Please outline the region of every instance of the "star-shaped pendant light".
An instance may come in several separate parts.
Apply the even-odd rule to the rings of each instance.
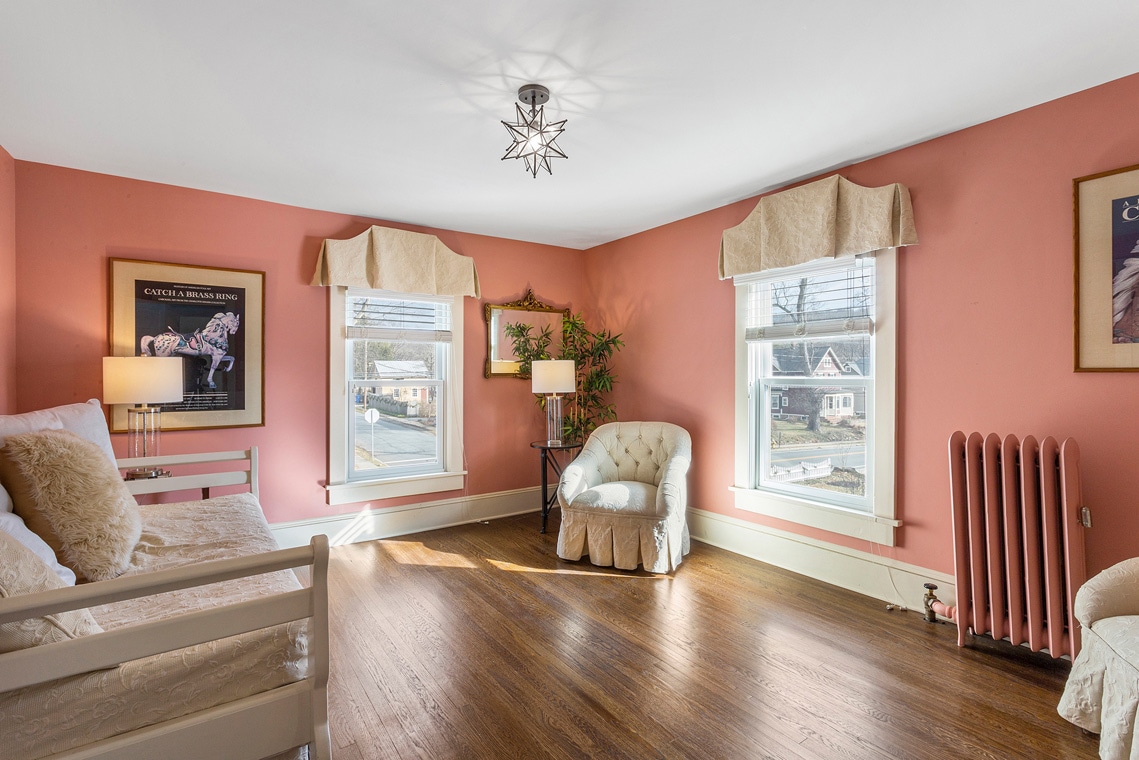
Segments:
[[[531,107],[528,115],[520,104],[516,104],[517,122],[502,121],[513,141],[502,159],[520,158],[524,160],[526,169],[536,178],[539,168],[545,168],[548,174],[552,174],[549,159],[555,157],[567,158],[566,154],[555,145],[556,140],[564,130],[565,120],[554,122],[545,122],[543,104],[549,100],[549,91],[546,87],[535,84],[526,84],[518,90],[518,101]]]

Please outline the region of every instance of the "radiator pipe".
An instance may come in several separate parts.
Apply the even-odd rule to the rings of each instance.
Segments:
[[[957,610],[956,606],[950,606],[945,604],[938,599],[934,593],[938,587],[936,584],[927,582],[924,585],[926,592],[923,598],[923,604],[925,612],[925,621],[932,623],[937,622],[937,616],[940,615],[955,622],[957,621]]]

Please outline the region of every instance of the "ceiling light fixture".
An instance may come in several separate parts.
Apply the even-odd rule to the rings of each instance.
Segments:
[[[549,159],[553,157],[567,158],[566,154],[554,144],[556,140],[564,130],[565,120],[554,122],[545,122],[543,104],[549,100],[549,89],[539,84],[528,84],[521,87],[518,92],[518,101],[530,107],[528,116],[520,104],[516,104],[517,122],[501,121],[514,141],[501,160],[521,158],[525,161],[526,169],[536,178],[539,168],[543,168],[552,175]]]

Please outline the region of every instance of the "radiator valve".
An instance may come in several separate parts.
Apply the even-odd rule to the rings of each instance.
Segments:
[[[936,614],[933,608],[933,604],[939,601],[934,592],[938,587],[935,583],[928,582],[923,585],[926,590],[923,601],[925,621],[936,624],[937,620]]]

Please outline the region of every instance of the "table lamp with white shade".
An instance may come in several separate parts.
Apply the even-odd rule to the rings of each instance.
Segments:
[[[532,362],[532,393],[546,395],[547,429],[547,444],[558,445],[562,443],[563,422],[561,393],[575,393],[575,365],[573,360],[537,360]]]
[[[107,404],[137,404],[127,408],[128,458],[159,456],[160,451],[161,407],[148,405],[183,401],[183,361],[181,357],[103,357],[103,402]],[[132,479],[160,477],[164,472],[157,468],[142,468],[128,471],[127,477]]]

